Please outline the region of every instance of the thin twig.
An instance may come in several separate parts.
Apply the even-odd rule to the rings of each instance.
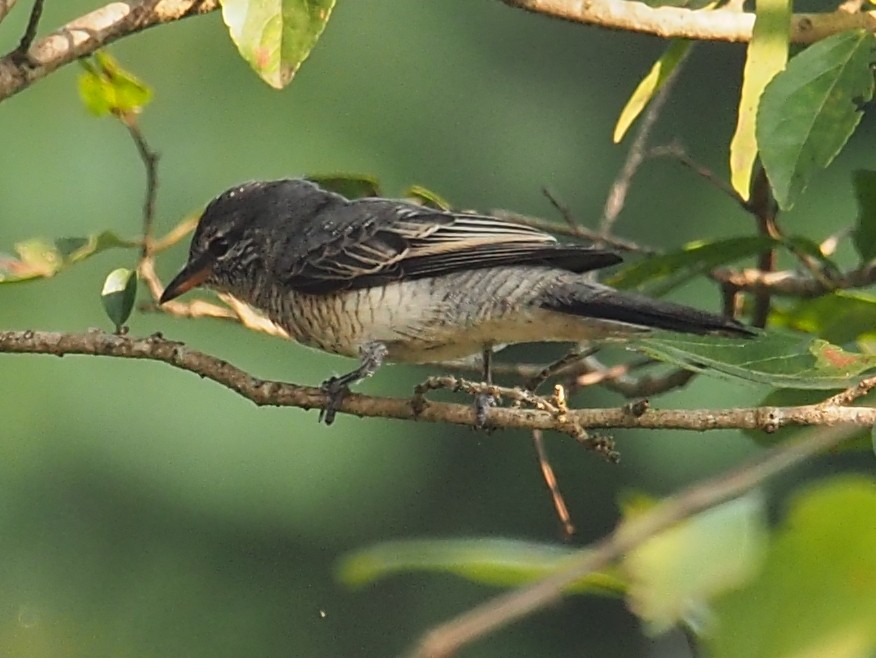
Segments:
[[[558,210],[568,226],[574,231],[580,224],[575,217],[573,213],[568,205],[560,201],[556,194],[549,187],[544,187],[542,190],[543,195],[545,196],[554,208]]]
[[[819,245],[819,250],[824,256],[829,257],[835,253],[841,241],[853,234],[854,228],[849,225],[838,230],[823,240]]]
[[[537,395],[531,391],[523,388],[498,386],[489,382],[476,382],[445,375],[443,376],[432,376],[416,386],[411,401],[411,407],[417,415],[430,404],[425,396],[426,392],[443,389],[453,391],[462,391],[474,397],[486,395],[498,401],[504,398],[513,401],[516,409],[523,405],[549,413],[556,421],[554,429],[567,435],[606,457],[609,461],[617,461],[618,456],[611,443],[603,440],[592,440],[586,431],[575,418],[570,416],[563,387],[556,385],[554,395],[549,398]],[[476,427],[483,427],[485,419],[476,415]]]
[[[34,0],[34,1],[25,31],[18,45],[10,55],[14,59],[18,61],[20,65],[25,66],[29,63],[29,58],[28,53],[36,35],[43,9],[44,0]]]
[[[545,382],[552,377],[563,371],[571,365],[594,353],[597,348],[591,348],[587,350],[576,349],[571,351],[559,359],[541,369],[538,373],[528,379],[523,385],[524,389],[534,392]]]
[[[741,206],[744,210],[749,211],[748,202],[744,199],[728,184],[711,170],[699,163],[689,155],[684,147],[678,141],[668,144],[651,148],[648,153],[648,158],[670,158],[688,168]]]
[[[141,306],[139,310],[159,312],[175,317],[190,318],[205,318],[226,320],[238,323],[251,330],[282,338],[289,338],[287,332],[254,309],[229,295],[219,294],[220,299],[227,305],[223,306],[198,299],[187,302],[173,300],[160,306],[154,303]],[[138,266],[139,277],[146,285],[153,300],[159,300],[164,288],[154,268],[154,257],[150,256],[141,260]]]
[[[604,206],[599,232],[602,236],[610,235],[617,220],[624,206],[632,180],[647,157],[647,147],[655,125],[669,97],[672,88],[694,47],[686,50],[655,96],[651,100],[638,122],[638,127],[621,168],[612,184]]]
[[[699,512],[736,497],[756,487],[772,476],[787,470],[816,455],[837,445],[854,434],[854,429],[849,427],[820,428],[809,433],[802,439],[780,445],[759,458],[719,476],[704,480],[664,500],[649,512],[623,522],[610,534],[569,560],[558,572],[531,585],[503,594],[428,632],[415,650],[408,655],[412,658],[448,658],[463,646],[555,602],[571,584],[604,567],[663,531]]]
[[[763,272],[753,268],[738,270],[730,268],[719,268],[708,274],[712,279],[720,283],[733,286],[740,290],[751,291],[767,290],[774,295],[803,298],[817,297],[835,290],[846,290],[866,287],[876,283],[876,261],[871,261],[859,267],[832,277],[829,282],[794,271]]]
[[[200,219],[200,214],[193,214],[180,222],[166,234],[163,237],[153,240],[151,251],[153,255],[168,249],[177,244],[195,229]]]
[[[152,236],[158,183],[157,168],[159,154],[150,147],[136,120],[136,116],[132,114],[127,114],[119,117],[127,129],[135,144],[139,155],[145,167],[146,179],[146,191],[143,209],[141,258],[146,259],[152,255]]]
[[[876,386],[876,377],[869,377],[848,388],[847,389],[824,400],[820,404],[825,407],[844,406],[848,406],[858,399],[865,396],[873,390]]]
[[[782,239],[777,223],[779,208],[762,165],[758,165],[754,173],[750,199],[747,206],[751,215],[755,218],[759,235],[775,239]],[[772,297],[769,291],[760,291],[754,294],[754,306],[751,316],[751,324],[756,327],[765,327],[770,313]],[[776,248],[768,248],[757,256],[757,267],[760,271],[769,272],[775,270],[776,260]]]
[[[543,230],[550,233],[583,239],[592,242],[600,242],[617,249],[627,251],[641,253],[647,255],[654,255],[660,253],[658,249],[616,236],[603,236],[599,232],[584,227],[579,224],[571,225],[562,225],[538,218],[502,209],[495,209],[490,212],[497,217]]]
[[[629,377],[620,372],[616,372],[599,382],[605,384],[610,389],[628,398],[652,397],[685,386],[696,376],[697,372],[680,369],[673,369],[663,375],[652,375],[648,374],[637,377]],[[598,373],[605,370],[605,366],[593,357],[587,357],[585,363],[592,373]],[[582,386],[591,385],[591,373],[577,377],[576,384]],[[627,371],[638,366],[653,363],[650,359],[626,365]]]
[[[14,6],[18,0],[0,0],[0,22],[3,21]]]
[[[545,448],[542,430],[532,430],[532,437],[543,478],[551,496],[556,513],[562,525],[565,537],[569,539],[575,532],[575,527],[571,520],[567,505],[559,489],[559,485]]]

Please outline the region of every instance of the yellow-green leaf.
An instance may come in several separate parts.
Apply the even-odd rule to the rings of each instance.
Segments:
[[[743,199],[748,199],[750,195],[751,174],[757,156],[756,119],[759,101],[765,87],[776,74],[783,70],[787,62],[791,12],[790,0],[758,0],[756,7],[756,17],[751,41],[748,47],[738,113],[737,127],[730,146],[730,160],[731,184]]]
[[[62,269],[107,249],[114,248],[131,248],[139,245],[137,241],[124,240],[110,230],[84,237],[70,237],[49,241],[39,238],[35,238],[17,243],[13,246],[17,256],[0,252],[0,283],[11,283],[53,276]]]
[[[347,174],[328,174],[324,175],[307,175],[307,179],[326,189],[351,199],[380,196],[380,188],[377,178],[369,175]]]
[[[666,81],[693,45],[692,41],[681,39],[677,39],[672,41],[667,49],[654,64],[649,72],[642,80],[634,91],[621,112],[613,133],[613,140],[616,144],[622,140],[629,128]]]
[[[104,51],[98,51],[91,60],[82,60],[81,63],[85,70],[80,76],[78,83],[80,97],[88,110],[99,117],[108,114],[120,115],[139,112],[152,98],[152,90],[132,74],[121,67],[115,59]]]
[[[410,199],[416,203],[432,208],[440,210],[450,210],[451,206],[441,195],[420,185],[413,185],[405,191],[404,196],[406,199]]]

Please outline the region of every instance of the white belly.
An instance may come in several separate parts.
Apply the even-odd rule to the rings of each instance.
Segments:
[[[290,294],[285,301],[282,316],[273,319],[284,326],[295,340],[326,351],[354,357],[359,356],[361,346],[379,341],[388,347],[388,360],[399,362],[423,363],[459,358],[479,353],[487,346],[534,342],[576,342],[634,332],[640,329],[621,323],[584,318],[543,309],[530,302],[540,286],[555,282],[550,270],[545,270],[545,279],[527,280],[525,291],[520,288],[520,277],[511,277],[499,270],[483,270],[458,274],[452,281],[424,279],[394,283],[379,288],[363,289],[318,296]]]

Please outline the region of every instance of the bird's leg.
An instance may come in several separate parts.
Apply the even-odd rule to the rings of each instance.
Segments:
[[[496,397],[489,393],[485,392],[480,392],[475,397],[475,407],[476,427],[483,428],[486,426],[487,416],[489,408],[496,405]],[[493,358],[492,346],[484,346],[482,353],[483,375],[482,380],[484,384],[492,385],[492,356]]]
[[[341,376],[334,376],[322,383],[320,387],[328,396],[328,401],[325,408],[320,411],[319,422],[324,421],[328,425],[332,424],[335,418],[337,410],[349,390],[349,386],[373,375],[383,363],[387,354],[387,348],[382,342],[373,342],[362,346],[360,350],[360,366],[354,370]]]

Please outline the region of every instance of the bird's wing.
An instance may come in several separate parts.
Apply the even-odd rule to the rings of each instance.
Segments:
[[[553,236],[540,230],[490,216],[467,213],[453,213],[386,199],[363,199],[332,208],[325,218],[313,224],[315,230],[297,245],[296,253],[280,265],[278,272],[293,290],[313,294],[326,294],[342,290],[376,286],[399,280],[436,276],[462,270],[508,265],[537,264],[582,272],[612,265],[622,260],[613,252],[572,244],[559,244]]]

